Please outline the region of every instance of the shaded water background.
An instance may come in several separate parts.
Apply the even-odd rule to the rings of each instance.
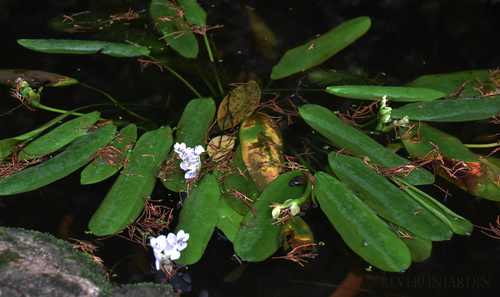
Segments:
[[[373,25],[365,35],[324,64],[325,68],[343,69],[364,68],[373,76],[379,71],[384,72],[388,84],[398,85],[426,74],[478,69],[494,69],[500,66],[498,35],[500,4],[492,1],[315,1],[311,3],[278,1],[199,1],[209,14],[209,25],[224,24],[224,28],[212,32],[217,48],[223,56],[228,83],[242,71],[254,72],[267,83],[270,71],[277,61],[267,60],[255,47],[244,5],[251,6],[278,36],[278,50],[282,53],[307,41],[349,19],[364,15],[370,16]],[[1,68],[35,69],[63,74],[106,91],[119,101],[157,105],[137,112],[151,118],[159,125],[176,123],[183,108],[193,95],[169,74],[150,66],[142,74],[135,59],[119,59],[100,55],[84,56],[43,54],[30,51],[17,45],[16,40],[22,38],[39,38],[100,39],[92,34],[72,35],[53,31],[45,25],[54,16],[96,9],[105,2],[116,12],[126,12],[130,6],[136,11],[149,7],[149,1],[8,1],[0,0],[0,13],[2,49]],[[315,233],[316,239],[327,244],[319,250],[319,256],[304,267],[282,260],[268,260],[261,263],[250,263],[237,281],[228,284],[222,280],[239,265],[232,259],[232,246],[215,232],[202,261],[189,267],[193,287],[190,296],[197,296],[201,290],[207,290],[211,296],[327,296],[336,289],[328,285],[338,285],[353,266],[355,256],[347,248],[320,211],[312,210],[305,219]],[[364,285],[360,296],[452,296],[496,296],[500,276],[496,269],[499,262],[500,243],[475,230],[471,236],[454,236],[450,241],[434,243],[432,257],[421,263],[415,263],[403,274],[385,273],[386,282],[381,281],[383,274],[374,270]],[[94,238],[84,233],[87,223],[113,181],[106,181],[97,186],[79,186],[79,172],[51,185],[30,193],[0,198],[0,225],[33,229],[57,235],[62,219],[69,214],[74,218],[69,237],[88,240]],[[121,283],[154,280],[151,270],[152,253],[137,245],[126,245],[118,238],[102,242],[99,254],[118,276],[115,280]],[[497,205],[493,202],[472,197],[440,180],[440,186],[450,188],[453,197],[448,197],[446,205],[475,224],[485,226],[494,221],[499,213]],[[68,109],[90,104],[107,102],[103,96],[80,86],[45,88],[41,96],[45,105]],[[0,118],[0,138],[10,137],[30,131],[53,118],[55,114],[39,110],[35,114],[21,108]],[[468,143],[479,134],[496,134],[489,124],[462,123],[439,126]],[[333,102],[330,96],[303,94],[311,103],[319,103],[337,109],[346,108],[350,102],[344,104]],[[8,86],[0,87],[2,99],[0,115],[18,105],[8,94]],[[295,88],[297,76],[273,83],[274,88]],[[158,185],[152,198],[171,197],[173,206],[177,197]],[[456,287],[445,288],[443,284],[427,287],[424,282],[431,279],[452,281]],[[182,74],[191,82],[198,82],[197,76],[185,68]],[[428,187],[442,201],[443,193]],[[152,29],[152,21],[145,17],[144,22]],[[126,114],[110,113],[131,120]],[[203,85],[197,84],[204,94],[208,94]],[[300,120],[293,131],[300,130]],[[170,96],[170,105],[166,108],[166,100]],[[460,278],[470,282],[459,284]],[[292,133],[284,130],[285,138]]]

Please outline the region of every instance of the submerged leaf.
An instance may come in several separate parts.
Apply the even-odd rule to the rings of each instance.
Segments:
[[[277,40],[275,35],[272,31],[266,24],[255,12],[253,8],[246,6],[248,17],[250,21],[251,26],[256,42],[256,46],[260,51],[266,58],[271,60],[277,58],[280,53],[273,48],[277,45]]]
[[[253,80],[237,87],[226,96],[219,106],[217,117],[219,127],[224,130],[229,129],[237,125],[252,114],[258,106],[260,101],[261,93],[259,85]]]
[[[291,50],[287,51],[277,65],[272,68],[271,78],[272,80],[283,78],[298,72],[304,71],[325,61],[335,54],[349,45],[364,34],[371,27],[371,22],[369,17],[359,17],[354,19],[347,21],[317,38]]]

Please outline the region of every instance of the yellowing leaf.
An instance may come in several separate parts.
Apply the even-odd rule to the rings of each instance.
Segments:
[[[228,135],[222,135],[213,138],[208,145],[207,150],[208,155],[214,160],[216,160],[228,154],[233,148],[235,143],[234,138]]]
[[[273,124],[267,116],[258,113],[253,115],[244,121],[239,132],[243,160],[248,169],[251,177],[258,189],[262,191],[281,173],[281,165],[284,161],[283,151],[281,146],[282,142],[281,132],[277,126]]]
[[[239,86],[229,93],[220,104],[217,117],[219,127],[224,130],[234,127],[252,114],[258,106],[261,95],[260,86],[253,80]]]

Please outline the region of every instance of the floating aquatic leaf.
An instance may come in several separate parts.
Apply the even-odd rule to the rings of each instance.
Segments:
[[[410,87],[428,88],[440,91],[449,95],[457,91],[463,86],[462,92],[463,90],[464,92],[463,96],[468,97],[475,97],[481,95],[475,88],[474,84],[478,79],[487,86],[489,85],[493,85],[487,88],[490,90],[484,90],[488,92],[495,89],[494,84],[490,81],[488,79],[491,73],[489,70],[475,70],[473,71],[466,71],[450,73],[438,74],[424,75],[405,85],[405,86]],[[464,85],[467,81],[469,82]]]
[[[100,147],[107,145],[114,137],[116,130],[116,125],[107,125],[96,131],[80,137],[73,142],[62,152],[41,164],[29,167],[19,172],[6,177],[0,178],[0,196],[9,195],[31,191],[47,185],[68,175],[85,165],[89,157]]]
[[[252,179],[259,190],[262,191],[281,173],[281,165],[284,161],[282,146],[282,140],[281,133],[278,126],[272,123],[270,119],[266,116],[258,113],[253,115],[245,120],[242,124],[239,134],[242,154],[243,159]]]
[[[219,213],[219,201],[220,193],[218,181],[213,174],[205,174],[198,185],[190,191],[189,197],[185,201],[179,216],[179,222],[174,232],[176,233],[181,230],[183,230],[190,235],[186,248],[181,253],[181,257],[174,261],[178,264],[192,264],[198,261],[203,254],[218,221]]]
[[[291,171],[278,176],[262,193],[259,200],[255,202],[254,207],[257,209],[256,218],[252,211],[248,211],[243,221],[242,227],[236,235],[234,242],[234,249],[236,254],[244,260],[257,262],[265,260],[275,252],[280,246],[280,242],[279,238],[282,227],[275,224],[271,225],[274,221],[272,219],[272,208],[268,206],[273,202],[278,203],[282,203],[286,200],[300,197],[304,190],[304,186],[289,186],[289,181],[297,176],[302,175],[301,171]]]
[[[0,83],[5,84],[11,84],[19,78],[24,78],[29,84],[32,87],[65,86],[79,83],[76,79],[71,78],[58,74],[41,71],[34,70],[12,69],[8,69],[6,70],[0,70]]]
[[[396,272],[405,270],[411,265],[411,255],[408,248],[393,232],[389,230],[388,226],[381,220],[362,202],[338,180],[324,172],[316,172],[315,177],[316,183],[314,189],[315,196],[321,208],[347,245],[355,252],[372,265],[383,270]]]
[[[156,30],[164,36],[164,42],[181,55],[187,58],[196,58],[198,54],[199,48],[198,43],[191,28],[187,25],[181,13],[181,8],[169,1],[163,0],[151,1],[150,10],[151,16],[154,21]],[[195,1],[193,4],[198,5]]]
[[[344,149],[353,154],[369,157],[369,163],[379,164],[390,167],[406,165],[409,161],[392,152],[364,133],[340,120],[334,113],[327,109],[318,105],[308,104],[299,108],[300,115],[311,127],[320,133],[340,149]],[[407,180],[414,185],[430,184],[434,183],[434,176],[429,172],[423,168],[416,168],[407,176]]]
[[[427,212],[425,207],[420,204],[398,187],[365,164],[362,159],[332,152],[328,157],[330,166],[337,177],[361,200],[377,215],[398,225],[402,226],[421,237],[436,241],[446,240],[451,238],[453,234],[448,226],[430,212]]]
[[[367,32],[371,25],[370,17],[359,17],[354,19],[347,21],[317,38],[293,49],[287,51],[277,65],[272,68],[271,78],[272,80],[283,78],[298,72],[304,71],[325,61],[338,52],[346,47]]]
[[[258,106],[260,101],[261,93],[259,85],[253,80],[237,87],[226,96],[219,106],[217,117],[219,127],[224,130],[229,129],[237,125],[252,114]]]
[[[80,40],[63,40],[41,39],[19,39],[17,43],[29,49],[45,53],[68,54],[95,54],[99,53],[117,57],[149,56],[149,51],[146,47],[102,41]]]
[[[231,152],[233,148],[235,143],[234,138],[228,135],[220,135],[222,136],[217,136],[212,139],[208,145],[207,150],[208,155],[215,161],[216,160],[226,155]]]
[[[345,85],[343,86],[332,86],[325,88],[328,93],[343,97],[365,100],[371,100],[373,99],[378,100],[387,95],[387,100],[399,102],[429,101],[444,97],[448,94],[431,89],[425,88],[406,87],[384,86],[369,86]]]
[[[242,215],[246,215],[250,208],[248,204],[252,205],[259,197],[261,193],[252,180],[243,160],[241,153],[241,146],[238,146],[235,151],[236,162],[231,168],[232,173],[227,176],[224,181],[224,197],[229,205],[237,212]],[[236,190],[250,200],[245,202],[240,198],[244,198],[236,194],[235,191]]]
[[[178,123],[178,128],[175,133],[176,142],[181,143],[185,143],[187,147],[193,148],[200,144],[205,149],[205,135],[212,124],[215,114],[215,103],[212,98],[197,98],[189,101]],[[179,169],[180,160],[173,160],[169,159],[168,162],[174,162],[179,170],[175,173],[169,172],[167,177],[164,178],[163,185],[170,190],[175,192],[182,191],[187,191],[187,185],[184,178],[185,172]],[[172,149],[171,156],[173,153]]]
[[[177,0],[178,3],[182,10],[184,16],[187,22],[193,25],[197,26],[202,27],[206,25],[207,14],[203,9],[198,3],[197,1],[189,0]]]
[[[500,99],[493,97],[484,97],[486,98],[472,99],[448,99],[425,102],[410,103],[398,108],[392,109],[392,117],[397,119],[408,116],[410,120],[445,122],[461,122],[488,119],[498,115],[500,112]]]
[[[162,127],[155,130],[146,132],[140,137],[135,146],[126,168],[120,174],[101,204],[92,217],[88,225],[93,234],[100,236],[111,235],[124,229],[136,219],[144,209],[145,203],[144,197],[150,197],[155,185],[160,165],[166,157],[172,145],[171,129],[168,127]]]
[[[100,150],[101,155],[97,155],[93,162],[87,165],[85,169],[81,173],[81,184],[91,184],[99,182],[108,178],[115,174],[124,166],[126,161],[130,158],[135,141],[137,138],[137,128],[135,124],[130,124],[119,131],[119,135],[110,143],[110,145]]]

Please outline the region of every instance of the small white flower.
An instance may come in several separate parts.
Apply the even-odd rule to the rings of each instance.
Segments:
[[[172,246],[168,243],[167,238],[165,235],[161,235],[157,237],[153,237],[150,239],[150,243],[153,248],[154,254],[156,259],[155,263],[157,271],[158,270],[160,270],[161,265],[170,263],[170,258],[172,250]]]
[[[184,232],[185,231],[181,230],[177,233],[177,237],[174,233],[169,233],[167,237],[167,242],[172,246],[170,258],[173,260],[179,259],[180,257],[180,251],[184,250],[187,246],[186,242],[189,238],[189,234]]]
[[[174,146],[174,151],[178,154],[182,161],[180,165],[181,169],[186,170],[185,177],[186,180],[191,179],[197,177],[201,168],[201,163],[200,156],[205,150],[200,144],[194,148],[186,147],[186,143],[176,143]]]

